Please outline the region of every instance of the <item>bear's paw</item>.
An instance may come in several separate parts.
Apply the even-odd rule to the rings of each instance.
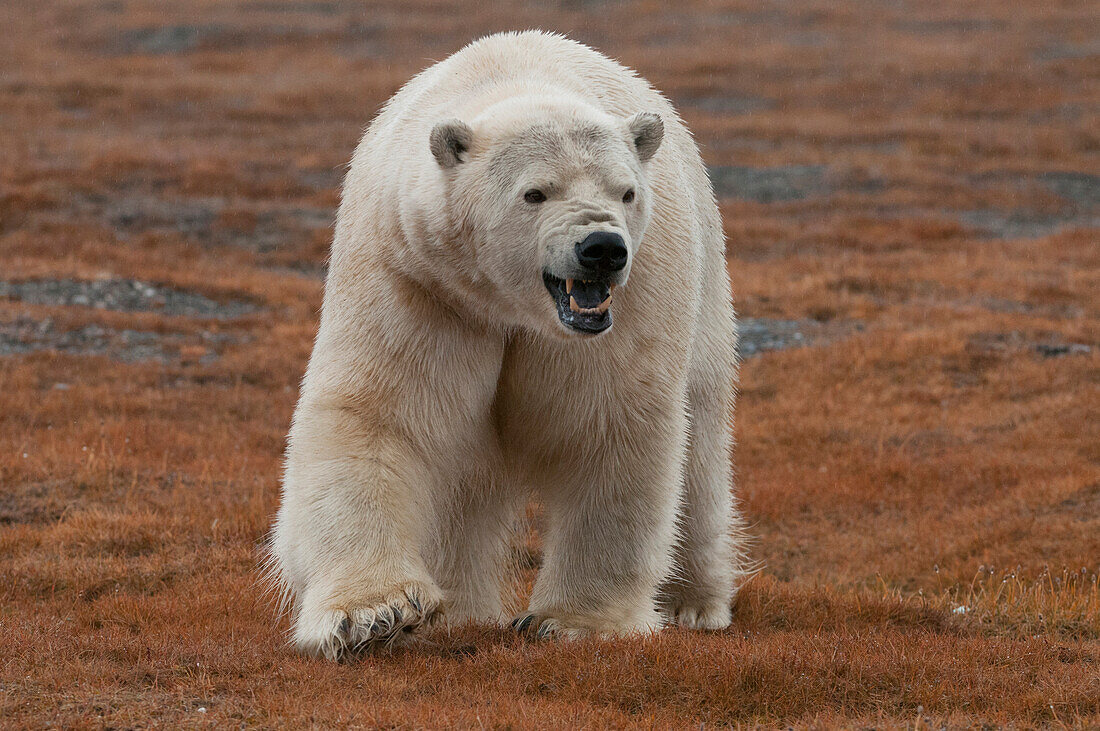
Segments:
[[[371,599],[343,602],[341,607],[330,602],[330,607],[311,611],[304,608],[295,621],[294,644],[304,654],[335,660],[345,660],[380,649],[389,648],[420,628],[428,627],[437,622],[441,616],[442,592],[433,584],[414,581],[400,585]]]
[[[512,628],[521,635],[541,640],[572,640],[591,636],[607,638],[649,634],[660,630],[662,625],[656,613],[648,613],[647,616],[618,621],[606,618],[584,617],[565,615],[557,615],[551,612],[529,611],[516,617],[511,623]]]
[[[671,613],[673,623],[682,628],[693,630],[715,631],[725,629],[730,625],[732,612],[729,601],[714,601],[707,603],[698,603],[686,602],[675,607]]]

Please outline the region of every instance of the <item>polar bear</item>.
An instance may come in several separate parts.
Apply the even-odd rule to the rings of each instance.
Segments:
[[[484,37],[415,77],[388,102],[361,139],[344,183],[318,333],[289,435],[281,503],[272,533],[270,564],[292,610],[292,643],[304,653],[334,658],[375,647],[433,621],[505,621],[502,585],[514,524],[533,494],[546,510],[545,555],[527,610],[513,621],[515,629],[541,637],[611,636],[654,631],[666,624],[714,630],[730,624],[732,597],[744,566],[742,519],[732,499],[730,447],[737,337],[719,213],[698,150],[670,103],[633,72],[580,43],[538,31]]]

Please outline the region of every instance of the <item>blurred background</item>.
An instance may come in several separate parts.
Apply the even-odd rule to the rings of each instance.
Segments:
[[[664,2],[359,2],[355,0],[41,0],[0,2],[0,617],[0,681],[0,715],[28,722],[131,724],[154,716],[171,725],[200,718],[261,724],[419,721],[420,725],[473,724],[485,709],[516,725],[731,723],[909,723],[923,711],[947,723],[1096,723],[1100,715],[1100,594],[1100,16],[1096,1],[730,0]],[[410,76],[488,32],[533,28],[562,32],[632,66],[671,99],[697,137],[722,210],[745,355],[737,417],[738,487],[762,569],[742,593],[731,632],[699,638],[670,633],[660,644],[533,650],[500,635],[459,637],[427,659],[377,660],[386,682],[346,695],[355,669],[317,667],[288,655],[255,580],[258,548],[277,504],[279,457],[314,332],[343,169],[366,123]],[[516,547],[526,587],[541,557],[534,533]]]
[[[70,0],[4,4],[2,51],[3,233],[88,222],[123,243],[152,236],[248,250],[262,263],[314,270],[324,258],[341,172],[362,129],[382,103],[410,76],[485,33],[535,27],[565,33],[634,67],[670,97],[697,135],[728,218],[732,254],[756,258],[910,243],[915,239],[1020,240],[1100,226],[1097,162],[1098,13],[1091,2],[978,3],[881,1],[815,2],[571,2],[549,3],[360,2],[353,0],[270,0],[169,3]]]

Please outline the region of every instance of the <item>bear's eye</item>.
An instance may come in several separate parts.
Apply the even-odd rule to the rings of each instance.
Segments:
[[[546,195],[541,190],[535,189],[531,189],[524,194],[524,198],[528,203],[537,204],[547,201]]]
[[[635,197],[635,192],[632,188],[631,190],[629,190],[623,195],[622,200],[625,203],[632,203]]]

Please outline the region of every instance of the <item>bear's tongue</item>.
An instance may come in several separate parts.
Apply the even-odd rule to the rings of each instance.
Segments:
[[[578,280],[566,280],[566,293],[570,298],[570,309],[575,312],[584,309],[598,309],[605,312],[610,303],[609,299],[611,293],[609,284],[605,282]]]

